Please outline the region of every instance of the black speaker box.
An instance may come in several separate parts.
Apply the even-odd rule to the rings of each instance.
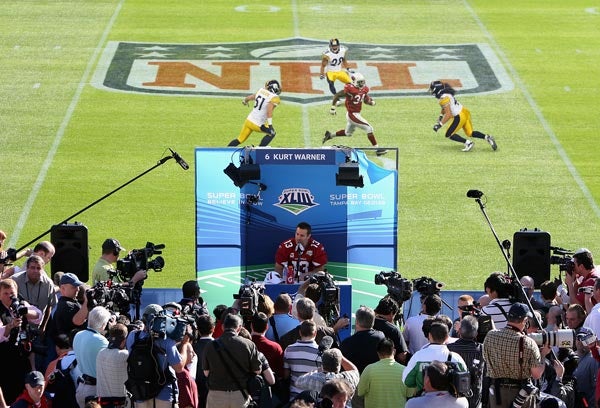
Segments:
[[[523,276],[527,275],[533,278],[535,283],[535,288],[539,289],[542,282],[550,279],[550,272],[551,268],[550,257],[550,252],[551,238],[549,233],[535,229],[531,230],[524,229],[515,233],[513,237],[513,266],[519,278]]]
[[[82,282],[87,282],[89,277],[89,261],[88,232],[87,227],[79,223],[67,224],[63,224],[53,225],[51,229],[51,243],[55,246],[56,252],[51,261],[51,271],[52,275],[58,271],[75,273]]]

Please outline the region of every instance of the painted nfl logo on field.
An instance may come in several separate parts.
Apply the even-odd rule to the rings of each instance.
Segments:
[[[99,88],[125,92],[192,96],[241,97],[253,92],[269,79],[277,79],[282,85],[282,99],[287,103],[309,104],[330,102],[332,97],[325,81],[319,79],[321,54],[329,42],[302,38],[292,38],[266,42],[203,44],[167,44],[120,42],[110,42],[104,51],[93,79],[93,85]],[[348,60],[352,68],[364,74],[374,97],[430,96],[425,92],[431,80],[441,79],[449,82],[463,94],[506,92],[514,87],[498,58],[487,44],[431,45],[406,45],[343,43],[348,49]]]

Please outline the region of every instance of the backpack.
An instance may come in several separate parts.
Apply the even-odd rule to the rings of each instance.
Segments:
[[[126,388],[132,395],[133,400],[138,401],[145,401],[155,398],[166,385],[175,381],[167,365],[165,369],[161,369],[160,358],[166,359],[166,354],[165,350],[157,345],[151,335],[141,339],[139,338],[140,332],[135,332],[134,342],[131,348],[127,362],[127,371],[128,377],[125,383]]]
[[[77,359],[73,360],[71,364],[64,369],[60,368],[62,364],[62,357],[57,363],[56,369],[50,374],[48,384],[45,391],[51,396],[50,400],[53,407],[58,408],[77,408],[79,407],[76,400],[76,385],[71,376],[71,372],[77,365]]]

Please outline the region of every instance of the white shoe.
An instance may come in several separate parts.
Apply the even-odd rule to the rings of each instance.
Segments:
[[[472,141],[467,140],[464,145],[465,146],[462,150],[463,152],[467,152],[471,150],[473,148],[474,144]]]

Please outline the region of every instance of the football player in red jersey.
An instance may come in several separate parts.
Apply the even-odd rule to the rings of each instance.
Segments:
[[[327,255],[324,246],[319,242],[312,238],[312,227],[307,222],[301,222],[296,226],[295,236],[281,243],[278,247],[275,257],[275,271],[282,275],[283,269],[292,265],[294,271],[295,277],[294,281],[301,282],[314,273],[319,271],[323,271],[327,262]]]
[[[339,100],[345,96],[345,105],[347,112],[346,116],[347,120],[346,128],[333,133],[326,131],[322,143],[323,143],[335,137],[346,136],[351,136],[357,127],[365,131],[370,142],[373,147],[379,147],[373,132],[373,127],[362,117],[361,112],[363,102],[374,107],[375,101],[368,95],[369,89],[366,85],[364,76],[358,72],[351,75],[352,83],[346,84],[343,90],[334,95],[330,112],[332,115],[336,115],[336,107]],[[379,156],[387,153],[387,149],[377,149],[375,153]]]

